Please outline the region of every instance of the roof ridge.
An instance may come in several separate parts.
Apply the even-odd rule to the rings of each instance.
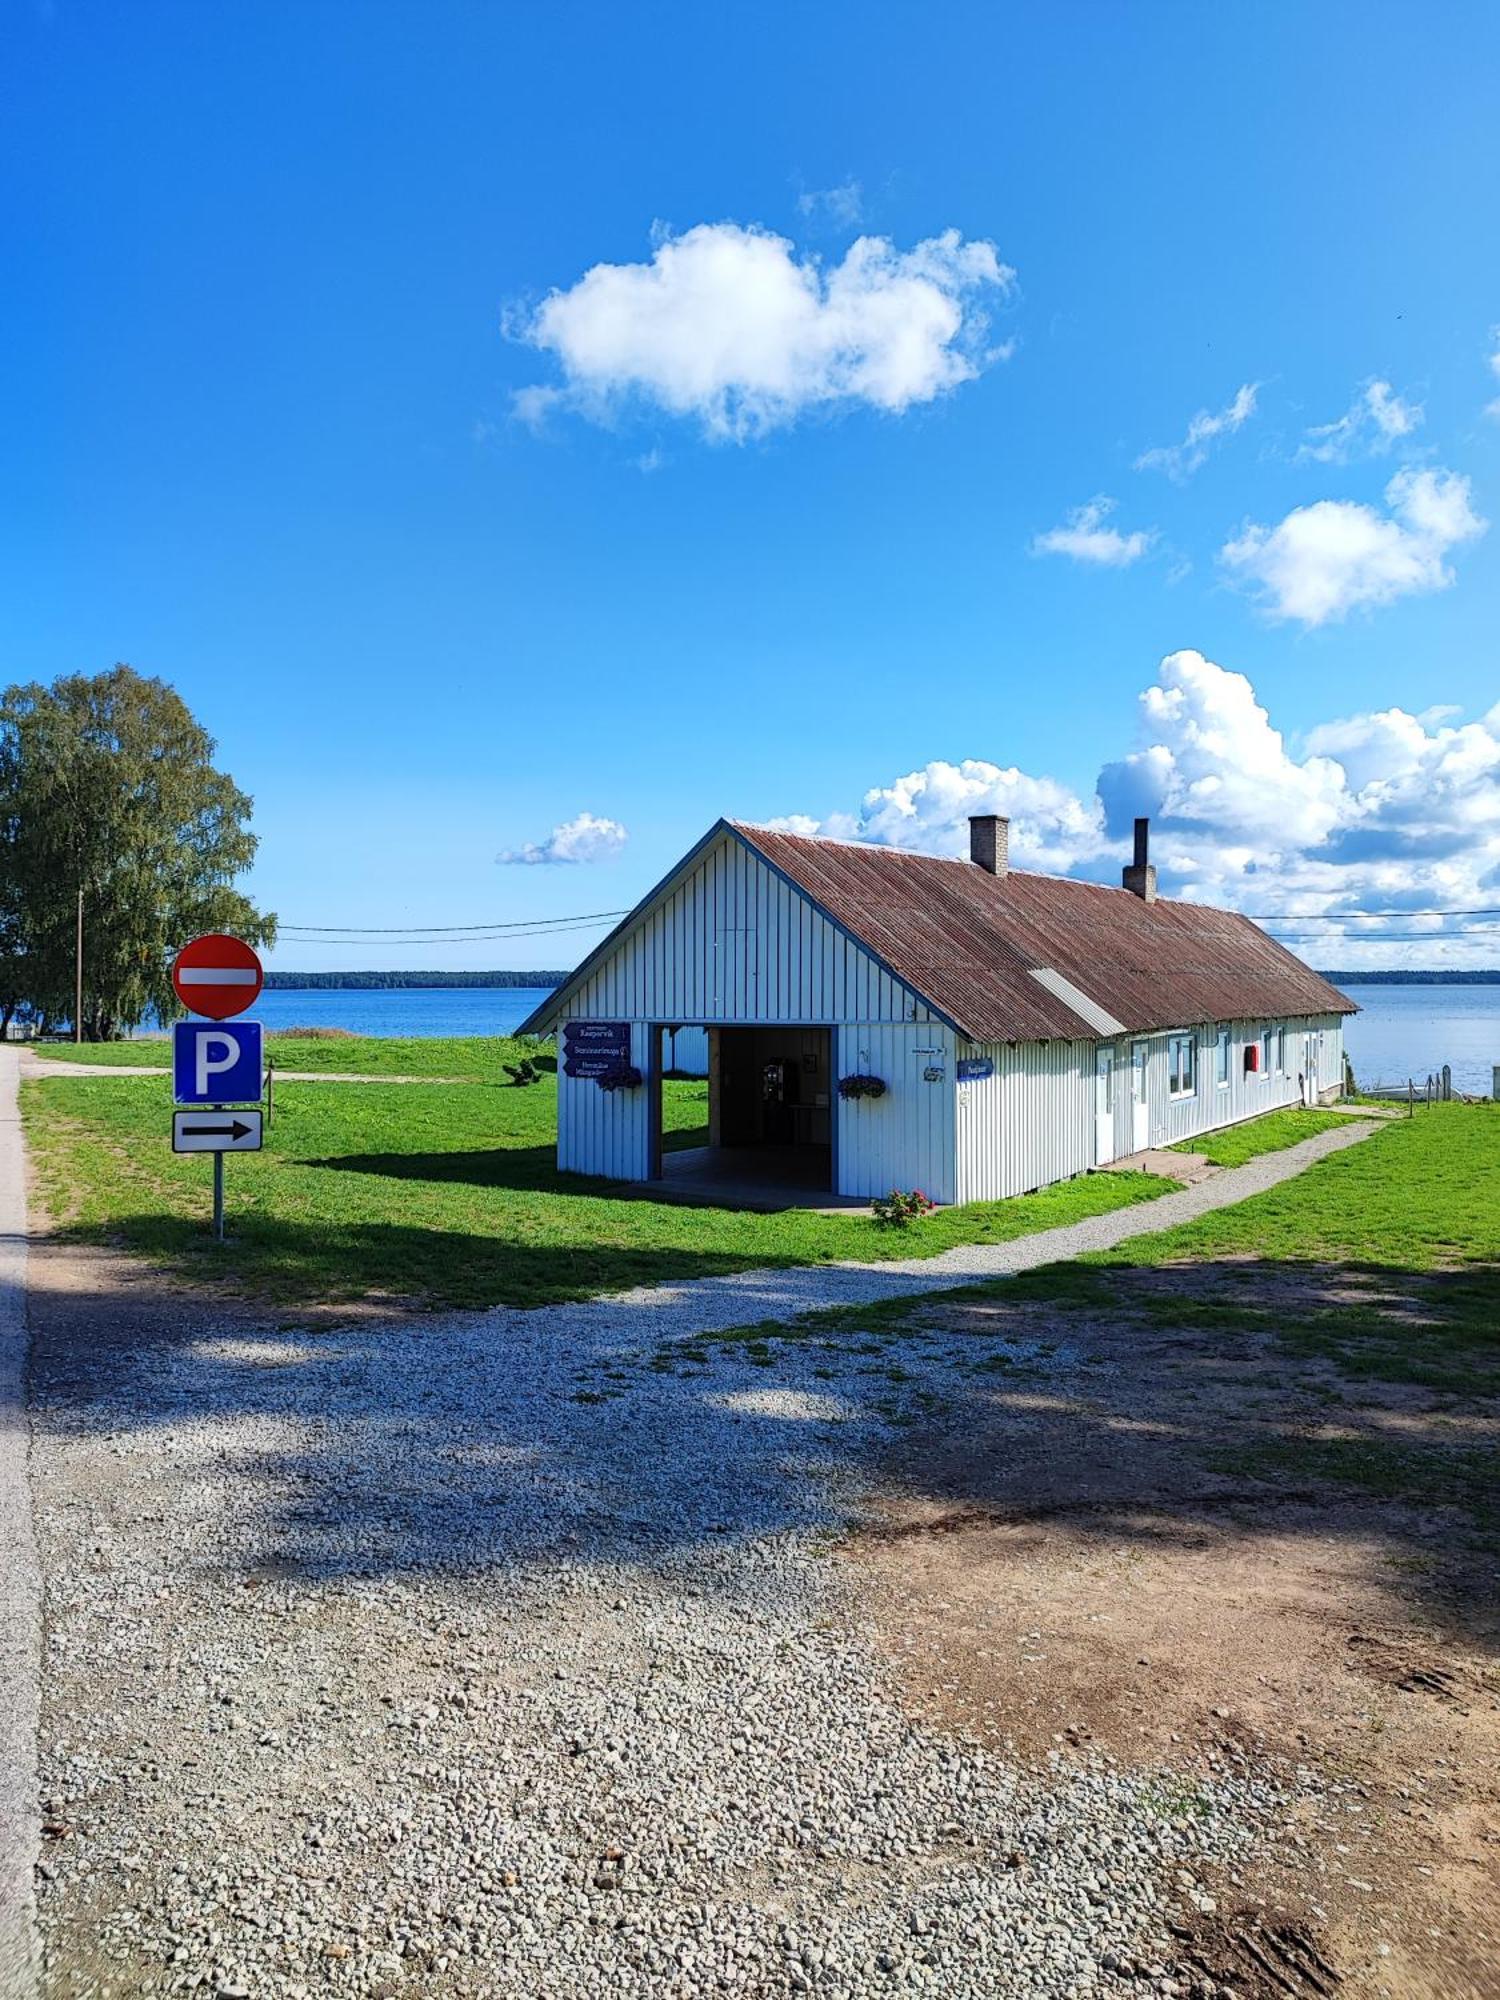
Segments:
[[[973,869],[976,865],[969,857],[939,854],[921,849],[902,847],[890,842],[870,841],[848,836],[798,833],[755,821],[729,820],[726,824],[748,835],[764,834],[776,839],[797,841],[813,846],[839,847],[867,854],[888,855],[907,860],[939,863],[961,869]],[[1121,885],[1040,869],[1010,867],[994,880],[1018,878],[1093,890],[1112,896],[1135,895]],[[1200,902],[1184,896],[1156,896],[1154,904],[1234,917],[1261,928],[1249,914],[1216,903]]]

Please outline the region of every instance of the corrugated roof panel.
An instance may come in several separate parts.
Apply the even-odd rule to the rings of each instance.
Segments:
[[[1078,1036],[1077,1007],[1032,974],[1054,972],[1115,1025],[1095,1032],[1132,1032],[1205,1021],[1358,1011],[1355,1004],[1242,915],[1165,898],[1149,904],[1129,891],[1068,879],[1014,872],[998,877],[970,863],[877,846],[824,840],[736,824],[736,833],[973,1040],[1003,1042]]]

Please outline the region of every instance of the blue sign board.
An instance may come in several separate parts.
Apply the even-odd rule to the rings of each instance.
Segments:
[[[216,1021],[198,1019],[177,1023],[174,1028],[173,1059],[174,1102],[181,1105],[258,1103],[262,1096],[263,1070],[262,1024],[253,1020]]]
[[[587,1021],[569,1021],[564,1026],[563,1068],[566,1075],[575,1078],[596,1079],[631,1063],[631,1035],[629,1022]]]
[[[980,1058],[958,1059],[956,1066],[957,1081],[962,1082],[987,1080],[994,1075],[994,1065],[992,1059]]]

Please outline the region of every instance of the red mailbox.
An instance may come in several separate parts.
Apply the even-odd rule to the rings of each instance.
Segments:
[[[1252,1042],[1245,1047],[1244,1066],[1246,1073],[1259,1071],[1259,1062],[1260,1052],[1258,1043]]]

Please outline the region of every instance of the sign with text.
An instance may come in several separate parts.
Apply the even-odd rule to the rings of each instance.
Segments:
[[[178,1105],[258,1103],[262,1094],[263,1062],[263,1034],[260,1022],[229,1022],[193,1021],[175,1023],[173,1042],[173,1096]]]
[[[958,1082],[972,1082],[986,1080],[994,1075],[994,1065],[992,1059],[982,1058],[960,1058],[956,1065],[956,1074]]]
[[[621,1021],[570,1021],[564,1025],[563,1067],[565,1075],[575,1078],[596,1079],[631,1063],[631,1042],[630,1023]]]
[[[173,1122],[173,1149],[175,1153],[247,1151],[257,1151],[262,1149],[262,1112],[258,1109],[228,1111],[175,1111]]]

